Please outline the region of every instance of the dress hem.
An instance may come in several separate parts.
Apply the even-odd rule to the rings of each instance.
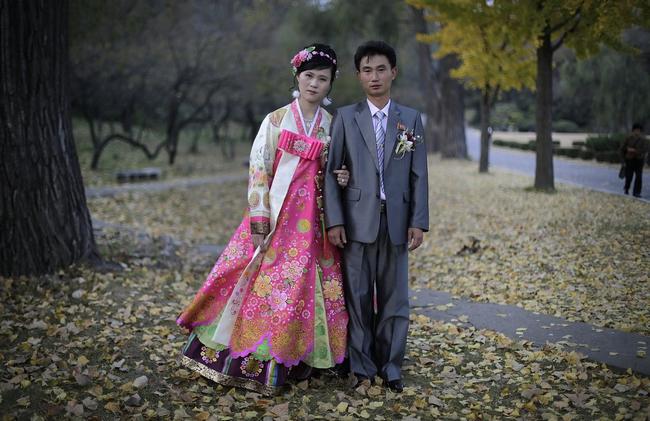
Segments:
[[[202,376],[224,386],[230,386],[242,388],[266,395],[279,395],[286,387],[282,386],[277,387],[265,385],[257,381],[253,380],[245,379],[228,375],[209,368],[199,363],[191,358],[184,355],[180,355],[177,360],[180,364],[193,371],[198,373]]]

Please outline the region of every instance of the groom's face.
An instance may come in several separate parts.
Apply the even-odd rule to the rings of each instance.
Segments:
[[[358,77],[364,91],[370,97],[380,97],[389,96],[392,83],[397,74],[397,68],[392,68],[387,57],[383,55],[364,56],[360,62],[359,66]]]

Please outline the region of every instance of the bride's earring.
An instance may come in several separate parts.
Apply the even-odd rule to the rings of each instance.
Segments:
[[[292,97],[296,99],[300,97],[300,91],[296,89],[292,91]]]
[[[324,106],[328,106],[332,104],[332,99],[327,96],[322,100],[323,107]]]

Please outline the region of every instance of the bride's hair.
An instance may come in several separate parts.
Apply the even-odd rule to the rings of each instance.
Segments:
[[[331,69],[331,82],[333,82],[337,74],[337,58],[336,53],[329,45],[317,43],[315,43],[304,47],[301,51],[305,51],[314,48],[310,53],[310,58],[301,62],[299,66],[296,67],[296,75],[307,70],[316,69],[320,70],[325,69]]]

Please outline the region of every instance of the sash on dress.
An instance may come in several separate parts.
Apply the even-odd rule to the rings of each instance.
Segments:
[[[283,129],[279,138],[278,147],[284,151],[308,160],[314,160],[318,158],[323,150],[324,144],[320,140],[313,138],[284,129]]]

